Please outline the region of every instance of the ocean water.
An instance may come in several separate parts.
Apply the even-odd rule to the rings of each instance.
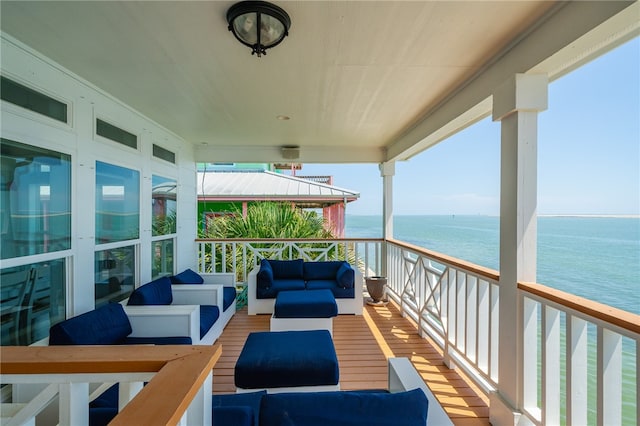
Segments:
[[[574,294],[640,315],[640,218],[612,217],[556,217],[538,217],[537,282],[566,292]],[[499,218],[488,216],[452,216],[394,216],[394,238],[493,269],[499,270]],[[346,215],[346,236],[354,238],[363,237],[382,237],[382,221],[380,216],[364,216]]]
[[[538,217],[537,282],[570,293],[640,315],[640,218],[604,217],[556,217]],[[394,238],[499,271],[499,218],[486,216],[457,216],[394,216]],[[622,344],[622,424],[629,425],[640,423],[636,416],[637,392],[635,343],[624,337]],[[382,234],[382,222],[380,216],[363,216],[347,215],[345,236],[355,238],[379,238]],[[589,373],[586,397],[589,405],[588,425],[596,425],[595,408],[597,404],[595,327],[590,326],[588,330],[588,369]],[[561,386],[566,392],[565,375],[565,359],[561,358]],[[565,392],[561,396],[561,424],[566,424],[565,411]],[[562,346],[567,345],[562,332]],[[542,371],[539,361],[538,374]],[[541,396],[539,388],[539,405]]]

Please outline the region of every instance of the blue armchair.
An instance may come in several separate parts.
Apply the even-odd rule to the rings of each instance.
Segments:
[[[206,284],[203,277],[188,270],[188,274],[182,273],[172,277],[162,277],[141,286],[132,292],[127,302],[126,311],[137,317],[147,315],[164,313],[177,315],[181,312],[189,317],[184,321],[175,320],[174,327],[184,322],[183,332],[190,336],[195,344],[213,344],[235,312],[235,287],[221,284]],[[206,277],[219,282],[227,280],[233,282],[233,276],[229,274],[213,274]],[[148,325],[153,327],[153,320],[147,320]],[[189,285],[184,282],[195,282]]]
[[[110,303],[94,310],[79,315],[56,324],[50,328],[49,345],[119,345],[152,344],[161,345],[192,344],[192,339],[187,336],[165,336],[157,337],[149,335],[143,336],[134,332],[134,328],[122,305],[117,303]],[[117,382],[89,403],[89,426],[105,426],[118,414],[119,386]],[[135,330],[140,334],[140,330]]]

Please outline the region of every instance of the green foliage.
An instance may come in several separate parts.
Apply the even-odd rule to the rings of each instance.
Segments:
[[[176,212],[174,211],[164,216],[154,216],[152,224],[152,234],[153,236],[173,234],[176,233]]]
[[[218,217],[209,224],[207,230],[201,238],[217,239],[238,238],[271,239],[275,240],[308,238],[313,239],[335,239],[332,233],[323,227],[323,218],[315,212],[292,207],[291,203],[281,202],[262,202],[249,205],[245,218],[238,209],[233,215]],[[226,270],[232,270],[234,265],[240,265],[244,260],[249,266],[257,263],[253,252],[247,252],[244,259],[242,250],[239,246],[236,250],[227,250],[225,256]],[[257,243],[252,245],[256,250],[266,249],[271,253],[268,257],[278,257],[279,250],[285,248],[283,243],[273,242],[275,243]],[[215,265],[210,264],[212,252],[205,253],[205,257],[210,268],[221,269],[222,247],[218,246],[214,257]],[[302,244],[298,246],[303,250],[313,247],[323,247],[326,243]],[[287,255],[296,258],[303,257],[300,252],[288,252]],[[205,250],[210,251],[210,247]]]
[[[323,218],[313,211],[307,211],[292,207],[290,203],[280,202],[263,202],[249,205],[246,217],[242,217],[242,212],[238,210],[235,215],[219,217],[210,223],[204,238],[252,238],[275,239],[298,238],[335,238],[332,234],[323,227]]]

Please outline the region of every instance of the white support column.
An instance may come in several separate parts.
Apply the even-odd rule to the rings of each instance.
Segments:
[[[383,181],[383,238],[393,238],[393,177],[395,173],[395,162],[386,162],[384,163],[380,163],[379,168]]]
[[[500,216],[500,279],[499,312],[499,384],[497,394],[491,396],[490,421],[493,425],[516,425],[520,420],[519,413],[523,405],[523,340],[522,336],[523,308],[518,296],[517,281],[536,281],[537,213],[537,114],[547,108],[547,93],[548,79],[546,75],[533,75],[517,74],[495,90],[493,97],[493,120],[501,122],[501,193]]]
[[[379,168],[383,181],[383,239],[393,238],[393,177],[395,173],[395,162],[388,162],[380,163]],[[387,276],[387,255],[386,244],[383,244],[381,254],[383,261],[381,264],[382,269],[381,272],[382,276]]]
[[[75,249],[73,259],[67,266],[67,299],[66,318],[71,317],[92,310],[95,306],[95,288],[93,279],[95,278],[95,203],[96,182],[95,171],[95,154],[92,149],[77,149],[72,161],[73,169],[72,184],[75,184],[72,203],[76,239],[74,241]],[[76,100],[74,111],[75,126],[77,131],[77,145],[91,147],[94,142],[93,138],[95,117],[93,100],[81,97]]]

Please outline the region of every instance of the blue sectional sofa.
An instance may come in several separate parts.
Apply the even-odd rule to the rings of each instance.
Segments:
[[[314,426],[339,425],[360,426],[452,426],[452,422],[438,401],[407,358],[390,358],[389,363],[389,387],[384,390],[337,391],[323,392],[297,392],[269,393],[265,391],[217,395],[212,395],[212,417],[214,426]]]
[[[236,308],[235,301],[236,293],[233,274],[214,274],[200,275],[188,269],[172,277],[162,277],[145,284],[134,290],[126,303],[127,312],[131,312],[137,315],[144,315],[145,311],[154,312],[148,308],[153,308],[157,311],[177,311],[184,310],[188,306],[195,308],[195,319],[190,318],[186,320],[187,334],[192,337],[194,344],[213,344],[217,338],[221,335],[224,328],[234,314]],[[207,284],[207,282],[218,282],[223,284]],[[136,310],[135,307],[146,308]]]
[[[258,392],[228,395],[214,395],[212,400],[213,426],[283,426],[287,425],[306,426],[345,425],[388,426],[426,426],[429,402],[422,390],[415,389],[408,391],[393,393],[384,390],[272,393]]]
[[[363,280],[360,272],[345,261],[305,261],[301,259],[291,260],[272,260],[262,259],[259,266],[250,273],[248,279],[248,314],[273,313],[275,299],[280,291],[299,291],[325,289],[330,289],[338,303],[338,314],[361,314],[363,301]]]

